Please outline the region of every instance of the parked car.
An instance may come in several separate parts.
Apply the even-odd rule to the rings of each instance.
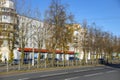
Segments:
[[[18,65],[19,64],[19,60],[18,59],[14,59],[12,63],[10,64],[14,65]]]
[[[98,59],[99,64],[105,64],[105,59],[101,58],[102,59]]]
[[[24,64],[27,64],[32,63],[32,59],[24,59]]]

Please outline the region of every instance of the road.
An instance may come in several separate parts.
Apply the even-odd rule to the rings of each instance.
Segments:
[[[106,66],[93,67],[83,68],[79,68],[69,69],[61,70],[49,71],[39,72],[35,72],[29,73],[19,74],[8,76],[4,76],[0,77],[0,80],[108,80],[106,79],[111,80],[120,80],[120,65],[110,65]]]

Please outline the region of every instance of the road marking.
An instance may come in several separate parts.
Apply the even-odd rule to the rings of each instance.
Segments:
[[[115,70],[111,70],[113,71],[107,71],[106,73],[118,72]]]
[[[73,72],[79,72],[88,71],[92,69],[87,69],[85,70],[78,70]]]
[[[84,75],[84,77],[96,76],[97,75],[104,74],[101,72],[92,74]]]
[[[52,72],[60,70],[58,71],[63,70],[65,69],[57,69],[55,70],[44,71],[40,71],[36,72],[37,71],[33,72],[35,71],[29,73],[29,72],[19,74],[13,75],[6,75],[1,77],[8,77],[17,76],[29,74],[40,73],[44,72],[42,73],[47,72]]]
[[[63,73],[59,73],[47,75],[43,75],[39,77],[44,77],[51,76],[64,74],[70,73],[72,72],[65,72]],[[75,72],[79,72],[92,70],[94,69],[84,69],[86,70],[82,70],[74,71]]]
[[[93,68],[95,69],[91,69],[94,70],[105,69],[103,68]]]
[[[71,80],[79,78],[80,77],[74,77],[72,78],[68,78],[64,80]]]
[[[20,80],[27,80],[31,78],[23,78],[21,79],[17,79]]]
[[[81,72],[79,70],[77,71],[73,71],[76,72]]]
[[[43,75],[39,77],[42,77],[52,76],[56,75],[67,74],[69,72],[65,72],[63,73],[59,73],[47,75]]]
[[[79,70],[73,72],[80,72],[85,71],[94,70],[105,69],[103,68],[93,68],[95,69],[91,69]]]

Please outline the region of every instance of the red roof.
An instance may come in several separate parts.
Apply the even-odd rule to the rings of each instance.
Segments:
[[[34,53],[35,52],[39,52],[39,49],[36,48],[32,49],[34,48],[24,48],[24,52],[33,52],[34,49]],[[50,52],[48,53],[52,52],[47,50],[47,49],[40,49],[41,54],[42,53],[45,53]],[[62,54],[62,51],[60,50],[55,50],[56,54]],[[74,51],[67,51],[66,54],[70,54],[70,55],[74,54]],[[21,48],[19,48],[18,51],[21,51]]]

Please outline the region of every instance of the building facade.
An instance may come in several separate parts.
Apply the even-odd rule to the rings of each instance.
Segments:
[[[8,61],[9,57],[8,56],[10,52],[14,49],[15,45],[14,46],[15,42],[15,37],[16,33],[15,33],[17,29],[17,14],[14,6],[14,2],[11,0],[0,0],[0,54],[2,54],[2,60],[7,59]]]
[[[12,50],[14,54],[14,59],[20,59],[21,55],[22,48],[24,47],[25,57],[25,59],[33,59],[38,56],[39,50],[40,50],[42,56],[45,56],[43,57],[44,59],[49,55],[50,57],[53,55],[49,53],[51,52],[47,50],[46,45],[46,40],[49,39],[49,31],[47,31],[48,29],[43,22],[35,19],[19,15],[20,14],[17,14],[15,9],[14,2],[11,0],[1,0],[0,3],[0,54],[2,55],[1,59],[3,60],[1,61],[5,61],[5,59],[9,60],[9,53],[10,55]],[[66,56],[66,60],[68,60],[72,57],[74,57],[74,54],[77,53],[78,53],[76,57],[80,59],[83,59],[83,55],[84,55],[82,51],[81,45],[80,45],[82,41],[81,41],[84,37],[85,30],[78,24],[71,25],[74,30],[74,34],[70,36],[73,37],[73,42],[69,44],[69,51],[67,51],[67,54],[65,54],[60,50],[56,50],[56,58],[59,59],[64,59],[64,55]],[[40,43],[40,47],[39,45]]]

